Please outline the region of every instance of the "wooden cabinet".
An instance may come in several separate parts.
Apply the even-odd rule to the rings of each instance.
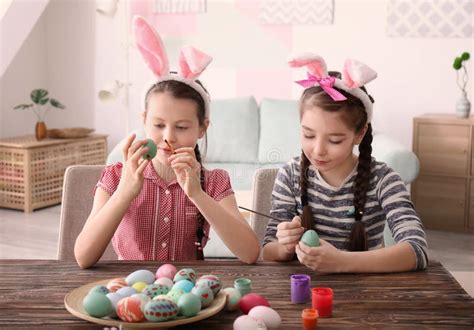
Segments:
[[[417,155],[420,161],[420,174],[412,185],[412,197],[416,208],[426,228],[456,231],[462,231],[474,233],[474,165],[474,118],[461,119],[454,115],[440,114],[427,114],[422,116],[414,118],[413,143],[413,150]]]
[[[4,207],[23,210],[27,212],[43,207],[61,203],[64,172],[68,166],[77,164],[96,165],[105,164],[107,153],[107,146],[106,135],[100,134],[93,134],[83,138],[61,139],[55,139],[47,138],[38,142],[33,135],[6,138],[0,139],[0,207]]]

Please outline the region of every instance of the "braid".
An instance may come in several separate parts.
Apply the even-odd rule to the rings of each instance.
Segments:
[[[301,155],[300,172],[301,199],[303,209],[302,220],[302,225],[306,230],[313,229],[313,222],[312,213],[310,208],[308,204],[307,183],[307,174],[309,167],[310,163],[303,151]]]
[[[197,237],[196,246],[196,252],[197,260],[204,260],[203,248],[202,245],[203,239],[205,235],[204,226],[205,219],[203,215],[199,212],[197,216],[198,227],[196,233]],[[200,154],[199,146],[196,144],[194,151],[195,151],[195,155],[197,160],[200,164],[200,179],[201,187],[205,192],[205,184],[204,169],[202,165],[201,152]]]
[[[355,179],[353,192],[354,196],[354,204],[355,214],[354,212],[355,219],[350,236],[348,244],[348,251],[368,251],[368,241],[365,226],[362,220],[365,205],[367,198],[367,191],[369,186],[372,160],[371,156],[372,150],[371,144],[373,139],[371,125],[369,122],[367,131],[359,146],[359,160],[357,170],[357,174]]]

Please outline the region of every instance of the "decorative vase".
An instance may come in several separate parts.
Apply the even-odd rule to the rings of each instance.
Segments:
[[[35,130],[35,135],[37,140],[41,140],[45,138],[47,134],[46,135],[47,131],[45,123],[43,121],[39,121],[36,123]]]
[[[464,118],[465,118],[469,117],[470,113],[471,105],[470,101],[468,100],[466,94],[464,93],[460,99],[459,98],[456,104],[456,111],[457,117]]]

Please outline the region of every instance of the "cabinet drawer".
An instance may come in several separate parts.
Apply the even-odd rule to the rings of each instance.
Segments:
[[[464,230],[464,221],[466,209],[465,201],[467,181],[468,180],[457,178],[426,176],[420,176],[415,182],[413,199],[414,199],[416,209],[420,216],[425,227],[434,229],[449,230]]]
[[[420,173],[455,175],[467,175],[469,168],[468,152],[470,132],[470,126],[454,125],[448,125],[420,123],[418,127],[418,133],[417,154],[420,161]]]
[[[474,179],[471,179],[470,184],[470,193],[469,203],[470,205],[469,210],[469,214],[468,225],[467,223],[468,228],[474,230]]]

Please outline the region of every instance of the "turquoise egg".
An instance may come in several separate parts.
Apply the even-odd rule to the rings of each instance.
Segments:
[[[180,280],[175,283],[172,288],[173,289],[178,288],[176,289],[181,289],[187,293],[191,292],[192,288],[194,287],[194,283],[188,280]]]
[[[188,280],[195,284],[196,280],[196,272],[191,268],[186,268],[179,270],[175,275],[173,279],[173,280],[175,283],[182,280]]]
[[[147,143],[142,147],[148,147],[148,152],[144,155],[143,156],[144,159],[149,160],[153,159],[156,156],[157,152],[157,147],[153,140],[149,139],[147,139]]]
[[[91,290],[90,288],[89,293],[95,292],[100,293],[104,295],[108,294],[109,292],[109,291],[106,286],[100,285],[96,285],[98,286],[94,286]]]
[[[202,308],[208,307],[212,302],[214,300],[214,296],[213,292],[211,288],[207,286],[194,286],[196,287],[192,288],[191,293],[195,294],[197,296],[201,299],[201,304]]]
[[[201,309],[201,299],[197,296],[191,293],[186,293],[179,298],[178,305],[179,314],[184,316],[187,317],[191,317],[197,315]]]
[[[177,316],[178,310],[178,306],[174,302],[164,299],[154,299],[146,304],[144,310],[144,314],[146,319],[151,322],[161,322],[166,321],[172,319]]]
[[[101,293],[97,292],[92,292],[85,296],[83,300],[83,306],[86,312],[91,316],[101,318],[110,315],[114,312],[112,303],[107,296]]]
[[[170,288],[168,286],[160,284],[149,284],[142,292],[152,299],[157,296],[159,295],[163,295],[167,294],[170,290]]]
[[[185,294],[184,290],[177,288],[176,289],[169,291],[167,295],[168,296],[176,303],[178,302],[180,297]]]
[[[308,246],[311,247],[317,247],[320,245],[319,238],[318,234],[313,230],[307,230],[302,236],[300,240]]]
[[[222,287],[222,283],[220,279],[216,275],[208,274],[209,275],[204,275],[198,278],[196,282],[196,286],[199,286],[204,285],[209,286],[212,290],[215,297],[221,289]]]

